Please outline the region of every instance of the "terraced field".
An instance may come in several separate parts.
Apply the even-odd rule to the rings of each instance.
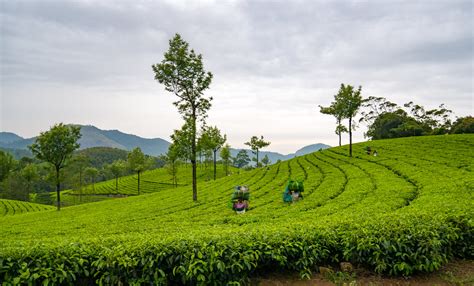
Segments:
[[[21,201],[2,199],[0,199],[0,216],[5,216],[25,213],[42,211],[47,210],[54,210],[55,208],[54,207],[45,205],[32,203]]]
[[[115,179],[110,180],[83,187],[82,191],[78,190],[66,190],[61,193],[61,200],[64,206],[68,206],[80,204],[101,201],[121,197],[138,195],[137,191],[138,179],[137,175],[121,176],[118,181],[118,191],[116,188],[116,183]],[[158,192],[175,187],[172,183],[171,177],[165,167],[143,172],[140,176],[140,189],[142,194]],[[192,181],[190,165],[183,165],[178,168],[177,176],[178,180],[178,186],[185,186],[191,184]],[[198,166],[198,181],[210,181],[213,177],[213,169]],[[218,164],[216,170],[216,178],[226,177],[222,165]],[[229,173],[238,172],[238,169],[229,166]],[[51,195],[53,200],[56,200],[56,193],[52,191]]]
[[[126,282],[132,284],[207,284],[246,283],[248,277],[267,271],[298,271],[302,277],[308,277],[318,266],[347,261],[374,271],[391,275],[409,275],[413,273],[434,271],[454,256],[474,258],[474,174],[474,135],[450,135],[446,136],[422,137],[368,142],[354,145],[354,158],[347,157],[348,146],[334,148],[300,157],[264,168],[199,184],[197,203],[192,202],[190,186],[168,189],[152,194],[66,208],[60,212],[46,212],[40,215],[23,215],[0,218],[0,281],[72,284],[89,283],[116,284]],[[227,205],[235,185],[249,184],[251,192],[249,212],[237,216]],[[305,180],[305,199],[292,204],[284,204],[281,196],[288,178]],[[370,156],[365,153],[365,146],[377,150],[379,157]]]

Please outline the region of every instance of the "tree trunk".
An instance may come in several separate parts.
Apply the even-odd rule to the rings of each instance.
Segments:
[[[339,148],[341,145],[341,133],[342,133],[340,128],[341,124],[341,120],[338,120],[337,123],[338,126],[337,126],[339,130],[338,134],[339,140]]]
[[[79,183],[80,187],[79,194],[80,202],[82,202],[82,190],[83,192],[82,187],[82,167],[80,167],[79,176],[80,174]]]
[[[136,172],[138,173],[138,195],[140,195],[140,171]]]
[[[214,151],[214,180],[216,180],[216,155],[217,149],[212,150]]]
[[[57,199],[57,211],[60,211],[60,177],[60,170],[57,166],[56,168],[56,183]]]
[[[193,201],[197,201],[197,185],[196,154],[196,111],[194,107],[191,120],[192,118],[192,152],[191,156],[192,170],[192,181],[193,197]]]
[[[257,148],[256,153],[256,158],[257,160],[256,165],[257,169],[259,166],[259,151]]]
[[[350,157],[352,157],[352,127],[351,125],[352,121],[352,117],[350,117],[349,120],[349,137],[350,145],[349,149]]]

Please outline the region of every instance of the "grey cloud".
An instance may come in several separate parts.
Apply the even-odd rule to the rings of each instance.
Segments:
[[[197,52],[203,54],[206,68],[214,73],[214,81],[208,94],[214,96],[216,105],[221,109],[212,111],[223,126],[231,126],[237,134],[250,134],[253,130],[235,130],[239,126],[226,123],[227,114],[238,108],[255,122],[253,115],[263,103],[275,114],[284,114],[296,132],[305,132],[298,122],[313,122],[315,116],[322,121],[314,106],[330,103],[341,82],[363,86],[364,95],[381,95],[401,104],[408,99],[414,99],[421,104],[444,103],[462,114],[472,113],[473,79],[473,1],[389,1],[86,1],[2,1],[0,5],[1,20],[0,85],[2,93],[2,117],[13,101],[10,97],[32,98],[46,92],[53,86],[56,94],[63,90],[72,89],[73,93],[63,92],[65,98],[91,92],[98,104],[108,104],[110,98],[120,95],[121,103],[116,105],[117,110],[126,110],[126,97],[147,102],[149,94],[156,94],[157,98],[171,97],[154,81],[150,66],[160,61],[171,37],[178,31]],[[262,121],[261,130],[273,130],[271,119]],[[327,126],[317,136],[333,135],[333,126]],[[14,126],[15,113],[8,113],[8,123]],[[169,114],[176,113],[175,109],[170,105]],[[81,112],[75,112],[74,120],[80,117]],[[263,117],[273,114],[260,111]],[[56,107],[57,114],[61,113],[60,107]],[[291,116],[300,113],[305,117]]]

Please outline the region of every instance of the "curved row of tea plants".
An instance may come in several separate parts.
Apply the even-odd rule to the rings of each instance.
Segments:
[[[55,208],[51,206],[20,201],[4,199],[0,199],[0,216],[5,216],[9,215],[20,214],[30,212],[35,212],[47,210],[54,210]]]
[[[119,177],[117,186],[115,179],[84,186],[82,189],[66,190],[61,192],[61,201],[64,206],[68,206],[111,199],[119,197],[133,196],[138,194],[138,189],[137,174],[127,176]],[[159,192],[171,188],[175,188],[170,175],[165,167],[143,172],[140,176],[140,194]],[[185,186],[191,184],[192,180],[190,166],[186,164],[178,167],[177,175],[178,181],[178,186]],[[209,181],[213,176],[213,171],[211,167],[205,168],[201,166],[198,169],[198,181]],[[221,164],[217,164],[216,178],[226,177],[226,175]],[[229,173],[238,172],[238,169],[229,166]],[[56,193],[52,191],[51,195],[53,200],[56,200]]]
[[[79,284],[84,283],[120,284],[219,284],[246,282],[247,278],[260,272],[285,270],[297,271],[306,278],[319,266],[349,261],[380,273],[399,275],[433,271],[455,256],[469,258],[474,257],[474,176],[472,172],[474,159],[474,135],[450,135],[377,141],[354,144],[354,158],[347,157],[347,146],[334,148],[300,157],[264,168],[222,178],[214,182],[201,182],[198,186],[198,203],[193,203],[189,186],[163,190],[157,193],[66,208],[60,212],[45,212],[34,216],[30,214],[0,218],[0,279],[9,283]],[[227,206],[234,187],[243,184],[250,186],[250,209],[243,215],[237,215]],[[292,204],[283,203],[282,194],[288,178],[305,180],[304,199]],[[379,156],[366,155],[366,146],[378,151]]]

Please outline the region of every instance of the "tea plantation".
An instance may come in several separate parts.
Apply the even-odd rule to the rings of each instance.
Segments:
[[[64,208],[59,212],[53,210],[0,217],[0,280],[5,284],[118,284],[177,285],[211,284],[216,285],[245,283],[252,275],[267,271],[298,271],[302,277],[308,277],[319,266],[348,261],[379,273],[390,275],[409,275],[413,273],[434,271],[453,257],[474,258],[474,135],[449,135],[374,141],[354,145],[354,157],[349,159],[347,146],[330,149],[300,157],[264,168],[198,184],[198,203],[193,203],[190,186],[166,189],[155,193]],[[250,208],[245,214],[237,215],[229,208],[228,203],[234,187],[243,184],[250,186]],[[292,204],[283,203],[282,194],[288,178],[304,180],[304,199]],[[366,155],[366,146],[377,151],[378,156]]]
[[[117,185],[115,179],[84,186],[82,190],[66,190],[61,192],[61,199],[62,205],[67,206],[99,201],[106,200],[114,198],[138,195],[137,187],[138,185],[138,178],[136,174],[132,175],[119,177]],[[166,168],[159,168],[152,170],[143,172],[140,177],[140,193],[143,194],[157,192],[176,187],[172,182],[172,178]],[[190,164],[179,165],[177,169],[178,186],[185,186],[192,183],[191,168]],[[212,166],[206,168],[200,163],[197,170],[197,177],[198,181],[208,181],[213,179],[213,170]],[[225,177],[226,174],[222,165],[217,163],[216,174],[217,178]],[[228,174],[240,172],[237,168],[228,166]],[[52,191],[51,197],[54,202],[56,199],[56,193]]]
[[[45,205],[26,202],[13,200],[1,199],[0,200],[0,216],[12,215],[25,213],[28,212],[34,212],[46,210],[50,210],[55,209],[54,207]]]

